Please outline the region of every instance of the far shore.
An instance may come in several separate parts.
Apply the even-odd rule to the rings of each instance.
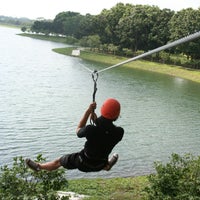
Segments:
[[[175,65],[164,64],[156,62],[152,62],[144,60],[137,60],[119,67],[126,67],[130,68],[143,70],[150,71],[157,73],[167,74],[168,75],[173,76],[192,81],[198,83],[200,83],[200,70],[196,69],[187,68]],[[87,50],[87,48],[81,48],[86,50],[81,50],[81,54],[80,54],[79,58],[86,60],[87,60],[104,64],[107,66],[111,66],[115,64],[117,64],[123,61],[128,59],[129,58],[116,56],[109,54],[102,54],[89,51],[85,51]],[[34,34],[20,33],[22,34],[17,34],[19,35],[33,38],[43,40],[47,40],[66,44],[66,39],[53,36],[49,36]],[[62,48],[52,49],[57,53],[63,54],[68,56],[72,56],[72,50],[77,49],[77,47],[65,47],[67,48]]]
[[[196,70],[179,66],[173,65],[163,64],[155,62],[152,62],[144,60],[137,60],[123,65],[119,67],[126,67],[136,69],[151,71],[156,73],[160,73],[185,79],[199,83],[200,83],[200,70]],[[80,56],[79,57],[85,60],[93,61],[96,62],[104,64],[108,66],[112,66],[113,65],[121,62],[127,59],[129,59],[128,58],[111,55],[95,53],[90,51],[81,50]],[[68,48],[63,48],[53,49],[55,52],[69,56],[72,56],[72,50],[77,48],[73,47],[66,47]]]

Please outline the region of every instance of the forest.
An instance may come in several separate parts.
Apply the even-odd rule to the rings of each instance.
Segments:
[[[184,9],[177,12],[167,9],[161,9],[157,6],[141,5],[136,5],[119,3],[107,11],[107,9],[102,10],[100,14],[96,15],[89,15],[91,14],[82,15],[79,13],[69,11],[58,13],[52,21],[48,20],[36,20],[33,24],[30,29],[31,32],[49,35],[57,35],[70,38],[74,43],[79,41],[79,45],[86,47],[95,48],[102,52],[108,52],[118,55],[134,56],[161,46],[196,32],[200,31],[200,8],[196,10],[191,8]],[[190,63],[193,62],[193,68],[200,68],[200,39],[193,40],[194,41],[180,45],[175,48],[168,50],[164,53],[167,61],[168,54],[180,54],[185,56]]]

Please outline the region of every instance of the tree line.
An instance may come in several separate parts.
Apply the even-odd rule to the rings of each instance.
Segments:
[[[29,18],[21,18],[11,17],[0,15],[0,24],[6,25],[21,26],[31,26],[29,25],[33,24],[33,20],[27,19]]]
[[[62,12],[56,15],[53,21],[41,20],[35,21],[31,27],[31,32],[42,33],[47,35],[54,34],[70,37],[79,42],[80,46],[85,46],[93,48],[97,48],[102,51],[109,51],[115,54],[125,54],[128,56],[132,56],[158,47],[164,45],[170,41],[174,41],[200,30],[200,9],[195,9],[189,8],[176,12],[169,9],[161,9],[157,6],[141,5],[136,5],[119,3],[107,11],[107,9],[102,10],[100,14],[96,15],[89,15],[91,14],[81,15],[80,13],[67,11],[68,12]],[[166,51],[166,52],[182,54],[186,56],[189,61],[200,60],[200,39],[196,39],[196,40]]]

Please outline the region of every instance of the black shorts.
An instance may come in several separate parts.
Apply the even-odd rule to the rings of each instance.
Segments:
[[[60,158],[60,160],[61,166],[62,166],[67,169],[79,169],[80,171],[87,172],[93,172],[102,170],[107,164],[107,160],[94,160],[88,159],[85,155],[83,151],[75,153],[65,155]]]

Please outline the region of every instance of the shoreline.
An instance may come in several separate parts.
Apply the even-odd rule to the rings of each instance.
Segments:
[[[165,74],[168,75],[181,78],[198,83],[200,83],[200,70],[196,70],[188,68],[181,67],[181,66],[165,64],[154,62],[143,60],[138,60],[125,64],[119,67],[125,67],[129,68],[142,70]],[[80,56],[76,56],[79,58],[90,61],[101,63],[110,66],[121,62],[128,59],[128,58],[111,55],[95,53],[83,50],[81,50]],[[77,49],[74,47],[69,47],[65,48],[61,48],[53,49],[54,52],[68,56],[72,56],[71,54],[72,50]]]
[[[139,59],[132,62],[125,64],[119,67],[125,67],[142,70],[149,71],[157,73],[160,73],[184,79],[198,83],[200,83],[200,70],[190,69],[192,68],[187,68],[176,65],[164,64],[156,62],[146,61],[148,60],[146,60]],[[128,59],[128,58],[124,57],[116,56],[109,54],[104,54],[96,53],[89,51],[81,50],[81,54],[80,54],[79,58],[90,61],[95,62],[101,63],[106,65],[109,66],[116,64]],[[46,40],[61,43],[67,44],[67,42],[65,39],[52,36],[47,36],[34,34],[21,33],[20,36],[30,37],[35,39]],[[54,52],[68,56],[72,56],[72,50],[79,48],[74,46],[75,47],[69,47],[52,49]]]

